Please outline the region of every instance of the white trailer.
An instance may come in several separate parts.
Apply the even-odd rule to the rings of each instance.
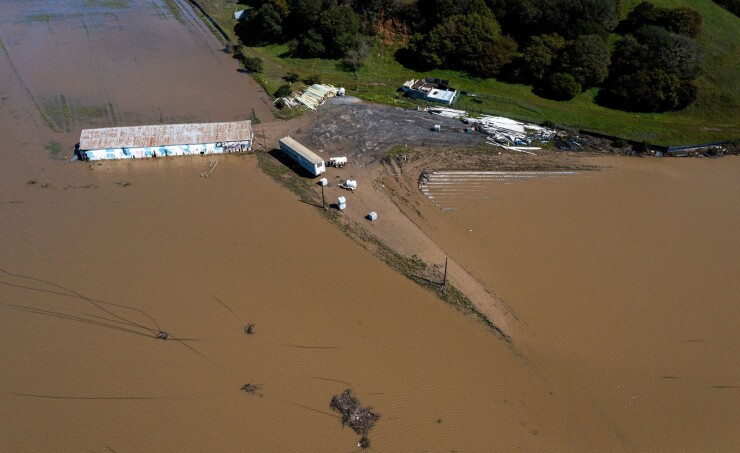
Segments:
[[[289,136],[286,136],[279,140],[281,150],[294,160],[298,165],[305,169],[313,175],[317,176],[326,171],[325,163],[322,158]]]
[[[348,163],[346,155],[341,157],[330,157],[328,165],[334,167],[340,168],[345,166]]]

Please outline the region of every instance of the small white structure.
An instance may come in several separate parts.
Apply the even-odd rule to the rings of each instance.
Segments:
[[[376,212],[372,211],[367,216],[367,218],[371,221],[376,221],[378,216]]]
[[[440,132],[441,130],[441,126],[439,124],[435,124],[433,127],[433,130],[436,132]]]
[[[337,96],[345,96],[345,89],[344,87],[341,87],[338,89]]]
[[[328,186],[328,179],[326,178],[322,178],[319,180],[319,184],[322,186]]]
[[[357,187],[357,181],[355,180],[347,180],[339,184],[339,187],[352,191],[356,189]]]
[[[418,79],[420,80],[413,79],[404,83],[401,89],[413,98],[419,98],[434,102],[450,105],[454,102],[457,96],[458,92],[449,85],[449,81],[440,79],[430,78]]]
[[[239,11],[235,11],[234,16],[233,14],[234,19],[239,20],[245,20],[247,17],[247,11],[245,10],[237,10]]]
[[[326,170],[323,159],[307,148],[289,136],[286,136],[279,140],[280,149],[295,161],[300,166],[315,176],[325,172]]]
[[[338,208],[341,210],[345,210],[346,208],[346,201],[345,197],[338,197]]]
[[[330,157],[328,164],[329,166],[336,167],[342,167],[346,165],[348,161],[347,162],[347,157],[342,156],[344,157]]]

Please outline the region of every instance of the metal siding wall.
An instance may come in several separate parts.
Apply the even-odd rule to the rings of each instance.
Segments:
[[[157,157],[208,154],[222,154],[225,152],[238,152],[230,149],[237,149],[241,146],[243,152],[251,150],[251,141],[243,141],[241,142],[230,142],[226,144],[226,147],[221,144],[212,143],[204,144],[182,145],[176,145],[161,147],[123,148],[92,150],[84,151],[84,155],[90,160],[108,160],[146,158],[152,158],[156,152]]]

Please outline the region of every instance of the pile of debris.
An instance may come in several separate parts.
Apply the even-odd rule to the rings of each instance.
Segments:
[[[308,87],[302,92],[295,92],[288,96],[276,99],[274,103],[282,102],[282,105],[291,108],[298,106],[302,104],[313,111],[320,105],[324,103],[328,98],[336,96],[341,89],[330,85],[319,84],[315,84]]]
[[[427,108],[428,113],[448,118],[459,119],[466,124],[471,125],[477,130],[488,135],[488,143],[507,149],[525,152],[541,148],[529,146],[531,145],[548,143],[551,138],[555,136],[555,130],[530,123],[526,123],[503,117],[495,116],[482,116],[478,118],[470,117],[466,111],[440,107]]]
[[[432,108],[428,108],[425,110],[432,114],[448,118],[459,119],[464,118],[468,116],[467,112],[463,110],[458,110],[449,108],[441,107],[434,107]]]
[[[330,404],[332,409],[342,414],[341,421],[343,425],[351,427],[356,433],[362,436],[358,444],[361,448],[368,448],[370,444],[367,434],[373,427],[375,423],[381,416],[372,412],[370,407],[361,407],[358,399],[351,395],[351,391],[347,389],[340,394],[333,397]]]
[[[301,94],[296,99],[297,101],[303,104],[309,109],[314,110],[320,105],[324,103],[328,98],[336,96],[339,90],[338,88],[330,85],[315,84],[310,86]]]
[[[468,118],[464,120],[467,124],[474,124],[476,129],[489,135],[489,141],[507,146],[526,146],[535,143],[546,143],[555,135],[555,131],[551,129],[533,124],[520,122],[509,118],[494,116],[484,116],[476,119]]]
[[[558,150],[565,151],[577,151],[583,148],[584,144],[578,136],[562,137],[558,136],[554,138],[554,142]]]

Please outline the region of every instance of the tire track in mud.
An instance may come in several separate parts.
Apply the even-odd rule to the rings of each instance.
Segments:
[[[111,97],[108,91],[106,102],[104,104],[105,116],[109,121],[108,127],[118,126],[122,121],[119,111],[113,106],[118,104],[117,100]],[[94,26],[89,25],[85,19],[84,14],[81,19],[87,35],[89,39],[87,41],[91,55],[99,55],[95,46],[95,41],[92,37],[94,33]],[[101,63],[101,59],[95,58],[93,60],[98,74],[104,74],[105,72]],[[114,13],[110,14],[116,19],[114,20],[119,21],[119,17]]]
[[[17,67],[13,61],[7,48],[1,36],[0,38],[0,48],[8,61],[8,65],[14,74],[18,82],[32,102],[48,128],[55,132],[63,132],[64,129],[45,111],[36,97],[25,82]]]

